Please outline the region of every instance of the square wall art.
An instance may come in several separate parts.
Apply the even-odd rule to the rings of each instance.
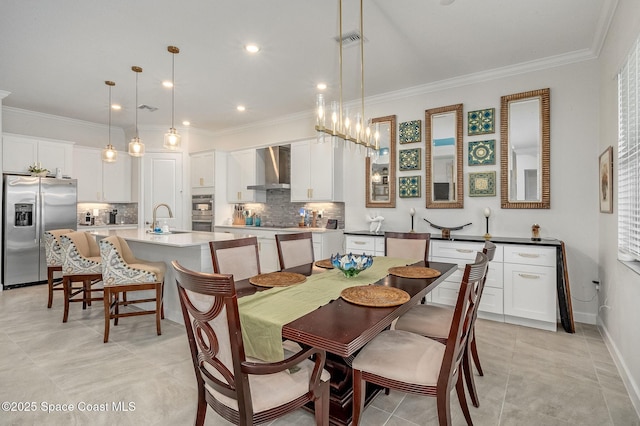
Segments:
[[[407,177],[399,177],[399,198],[421,198],[421,176],[409,176]]]
[[[487,172],[469,173],[469,196],[473,197],[494,196],[496,195],[496,172],[495,171],[491,172]]]
[[[410,143],[421,142],[421,134],[422,136],[421,127],[421,120],[415,120],[413,121],[403,122],[399,124],[399,143],[402,144]]]
[[[491,109],[486,109],[468,112],[468,136],[493,133],[495,132],[494,120],[495,114],[495,108],[489,108]]]
[[[421,170],[421,148],[416,148],[414,149],[399,150],[399,171],[416,171]]]
[[[483,141],[470,141],[468,145],[468,162],[469,166],[480,165],[495,165],[495,140],[487,140]]]

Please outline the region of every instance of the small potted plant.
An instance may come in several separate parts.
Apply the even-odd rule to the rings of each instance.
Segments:
[[[43,177],[47,176],[49,170],[45,168],[43,168],[40,162],[35,162],[35,163],[29,166],[28,169],[32,176],[38,176]]]

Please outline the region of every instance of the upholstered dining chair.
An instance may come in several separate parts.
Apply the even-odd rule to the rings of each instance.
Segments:
[[[101,284],[102,278],[102,264],[98,245],[93,235],[87,232],[76,231],[59,236],[63,255],[62,272],[63,276],[64,298],[65,304],[63,318],[63,322],[67,322],[70,302],[83,302],[83,309],[93,301],[103,300],[103,297],[94,297],[93,292],[102,292]],[[81,287],[72,287],[75,282],[81,283]],[[80,293],[82,298],[76,297]]]
[[[399,318],[395,325],[395,329],[408,331],[432,338],[445,343],[448,337],[448,331],[454,315],[454,309],[448,307],[444,307],[431,305],[417,305],[412,308],[405,314]],[[479,407],[479,400],[471,367],[469,357],[471,355],[478,371],[480,376],[484,375],[480,363],[475,336],[475,321],[477,317],[477,312],[486,280],[486,275],[485,279],[477,289],[478,294],[469,341],[469,346],[464,361],[464,369],[465,379],[473,405]],[[487,257],[488,261],[493,260],[495,254],[496,248],[495,244],[487,241],[483,248],[483,252]]]
[[[282,234],[276,234],[275,236],[280,267],[281,270],[315,262],[314,257],[312,237],[312,232],[302,232],[304,233]]]
[[[467,424],[473,425],[466,401],[462,372],[462,363],[473,323],[474,309],[478,301],[476,289],[485,281],[488,260],[485,254],[478,253],[474,263],[466,265],[447,339],[445,344],[421,335],[401,330],[387,330],[378,335],[364,347],[352,362],[354,395],[353,410],[353,424],[358,425],[364,405],[366,382],[374,383],[389,389],[395,389],[410,393],[436,397],[437,403],[439,425],[451,425],[450,400],[450,393],[454,386]]]
[[[214,272],[221,274],[230,274],[234,276],[234,281],[244,280],[254,276],[260,274],[260,268],[257,238],[255,237],[244,238],[222,241],[213,241],[209,242]]]
[[[385,256],[400,258],[415,259],[421,259],[428,262],[428,257],[430,241],[430,233],[413,233],[409,232],[405,233],[395,232],[385,232]]]
[[[57,229],[57,230],[44,231],[45,249],[45,253],[47,265],[48,298],[47,308],[51,308],[53,300],[53,294],[54,290],[64,291],[62,279],[58,282],[54,282],[54,278],[55,272],[62,272],[63,253],[60,244],[60,236],[74,231],[73,229]]]
[[[104,312],[105,318],[104,343],[108,343],[110,328],[110,320],[114,319],[114,325],[118,326],[118,319],[124,317],[155,314],[156,326],[157,334],[161,336],[161,319],[164,318],[163,311],[163,296],[164,278],[166,271],[166,266],[164,262],[155,262],[136,258],[125,240],[117,236],[111,236],[100,240],[99,244],[102,262],[102,274],[104,294]],[[155,302],[155,309],[143,309],[127,312],[120,312],[119,307],[135,304]],[[136,299],[126,298],[127,292],[135,292],[144,290],[154,290],[154,297],[145,297],[139,293]],[[122,292],[124,300],[119,300]]]
[[[249,425],[267,422],[305,405],[308,401],[314,403],[316,425],[329,425],[329,374],[324,368],[326,354],[323,350],[310,348],[294,354],[286,353],[284,362],[266,363],[245,356],[233,275],[200,273],[186,269],[174,260],[172,265],[176,273],[176,282],[197,381],[198,393],[198,403],[195,425],[204,425],[207,405],[211,406],[218,414],[234,424]],[[310,355],[314,357],[314,361],[309,360]]]

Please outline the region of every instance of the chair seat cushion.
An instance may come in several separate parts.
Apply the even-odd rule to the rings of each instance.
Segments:
[[[166,271],[166,264],[163,262],[157,262],[145,261],[138,259],[137,260],[138,263],[134,263],[127,265],[131,268],[138,269],[154,274],[155,274],[157,282],[163,282]]]
[[[305,394],[309,391],[309,385],[310,377],[314,367],[314,362],[306,360],[298,364],[299,370],[286,371],[267,375],[249,375],[249,384],[254,413],[261,412],[279,406],[295,399]],[[237,401],[231,398],[225,396],[217,392],[207,385],[205,385],[208,391],[220,402],[236,411],[238,410]],[[321,381],[328,381],[331,375],[324,369],[321,376]],[[256,362],[260,362],[259,360],[247,358],[247,361]]]
[[[436,386],[445,351],[445,345],[434,340],[410,332],[398,330],[388,330],[379,334],[363,348],[353,361],[352,368],[402,382],[427,386]]]
[[[448,337],[454,312],[453,309],[430,305],[424,305],[420,304],[415,306],[399,318],[395,325],[395,329],[407,331],[428,337],[445,339]]]

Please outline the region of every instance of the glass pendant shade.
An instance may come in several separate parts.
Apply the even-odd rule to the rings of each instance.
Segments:
[[[164,138],[164,145],[163,143],[164,148],[171,150],[175,150],[179,148],[181,144],[181,135],[177,132],[175,128],[169,128],[169,132],[165,133]]]
[[[164,134],[164,139],[163,148],[171,150],[177,150],[181,145],[181,135],[179,134],[174,126],[175,108],[175,55],[179,53],[179,48],[172,46],[168,46],[167,51],[172,54],[172,77],[171,81],[172,85],[171,88],[172,92],[171,107],[171,126],[168,132]]]
[[[102,154],[102,161],[105,162],[112,163],[110,162],[115,162],[117,159],[117,152],[111,144],[109,144],[103,149]]]
[[[145,146],[144,144],[139,137],[136,137],[132,138],[128,146],[128,152],[130,156],[137,157],[141,157],[144,155],[145,151]]]

